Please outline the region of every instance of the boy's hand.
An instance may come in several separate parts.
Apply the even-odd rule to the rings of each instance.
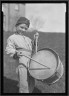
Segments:
[[[38,39],[39,35],[38,31],[35,35],[34,33],[34,39]]]
[[[17,54],[18,56],[22,55],[22,51],[18,51]]]
[[[18,57],[17,51],[13,56],[14,59],[19,59],[19,55]]]

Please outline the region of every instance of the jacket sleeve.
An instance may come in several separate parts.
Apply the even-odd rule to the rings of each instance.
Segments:
[[[7,43],[6,50],[5,50],[7,54],[10,54],[10,57],[14,57],[13,56],[16,52],[15,45],[12,38],[8,38],[7,41]]]

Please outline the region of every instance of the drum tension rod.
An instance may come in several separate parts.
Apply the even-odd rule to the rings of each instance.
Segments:
[[[24,56],[28,58],[37,63],[47,68],[48,69],[50,69],[50,67],[48,67],[36,61],[30,57],[27,56],[22,54],[22,56]]]

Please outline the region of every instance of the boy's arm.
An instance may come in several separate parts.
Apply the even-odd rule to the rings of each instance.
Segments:
[[[11,58],[12,56],[15,60],[17,58],[17,54],[14,42],[13,42],[12,38],[8,38],[7,41],[6,51],[5,49],[6,53],[10,55]]]

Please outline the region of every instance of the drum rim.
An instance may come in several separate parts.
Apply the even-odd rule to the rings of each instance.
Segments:
[[[47,80],[52,79],[50,78],[54,77],[55,73],[57,76],[57,72],[59,75],[58,79],[51,83],[46,83],[49,84],[54,84],[55,83],[62,77],[63,73],[62,74],[62,75],[59,74],[57,70],[56,71],[51,77],[50,77],[46,79]],[[59,58],[59,65],[60,67],[62,63]],[[62,67],[64,71],[63,64],[62,66]],[[43,80],[44,82],[45,80],[45,79]]]
[[[54,70],[54,74],[56,72],[58,65],[60,62],[59,62],[59,56],[57,52],[50,48],[43,48],[43,49],[40,49],[37,52],[42,51],[42,50],[50,50],[55,56],[57,60],[57,66],[56,66],[56,69]],[[32,76],[34,78],[38,80],[45,80],[45,79],[38,79]],[[35,54],[32,55],[31,57],[33,57]],[[30,64],[29,64],[29,67],[30,67]],[[50,78],[49,76],[48,78]],[[31,61],[31,60],[30,61]],[[30,70],[29,71],[30,71]],[[30,72],[29,72],[30,73]],[[30,75],[31,75],[31,74]]]

